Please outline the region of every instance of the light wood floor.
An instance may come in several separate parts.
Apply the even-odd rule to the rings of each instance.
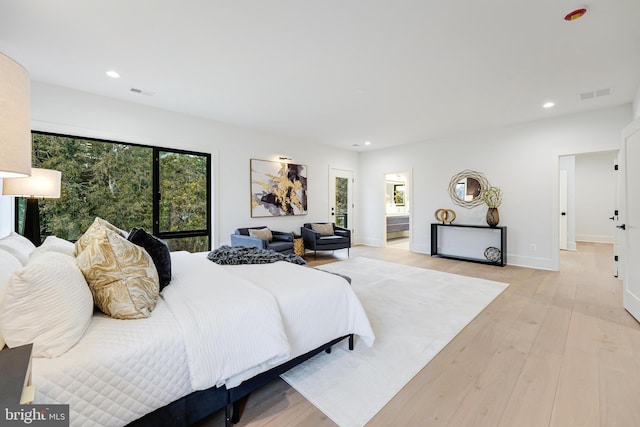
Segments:
[[[612,245],[582,243],[575,252],[562,252],[560,273],[507,266],[503,268],[437,258],[396,249],[358,246],[351,249],[351,257],[360,256],[504,282],[511,285],[451,342],[382,409],[366,426],[372,427],[385,426],[640,426],[640,326],[622,307],[622,283],[612,276]],[[283,380],[276,380],[250,396],[239,426],[336,426]],[[336,250],[335,256],[326,252],[313,261],[313,255],[306,257],[311,266],[337,261],[347,256]],[[217,413],[200,426],[223,426],[222,413]]]

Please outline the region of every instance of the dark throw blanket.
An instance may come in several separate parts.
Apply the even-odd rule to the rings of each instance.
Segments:
[[[284,261],[306,266],[306,261],[302,258],[293,254],[283,254],[270,250],[252,247],[235,246],[233,247],[224,245],[210,252],[207,256],[208,259],[220,265],[262,264],[273,263],[279,261]]]

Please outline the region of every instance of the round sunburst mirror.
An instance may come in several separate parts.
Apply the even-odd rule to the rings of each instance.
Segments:
[[[485,176],[480,172],[469,170],[465,170],[452,177],[449,186],[449,193],[452,200],[455,204],[467,208],[471,208],[482,204],[482,200],[480,198],[480,194],[483,189],[489,188],[489,183]]]

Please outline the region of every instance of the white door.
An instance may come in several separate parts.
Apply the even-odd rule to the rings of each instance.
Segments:
[[[620,243],[624,230],[617,228],[617,226],[622,224],[619,220],[619,212],[623,197],[622,190],[624,187],[622,183],[623,178],[623,174],[620,169],[620,153],[618,153],[614,161],[614,170],[616,171],[615,184],[615,203],[614,210],[610,218],[616,227],[614,230],[614,235],[613,254],[614,258],[613,267],[613,273],[614,277],[623,278],[623,268],[622,263],[623,261],[620,256]]]
[[[623,280],[624,287],[623,292],[623,304],[625,309],[640,322],[640,261],[640,211],[640,119],[637,119],[623,130],[623,137],[620,164],[619,168],[624,177],[621,181],[623,188],[622,192],[623,198],[619,213],[618,227],[622,230],[621,234],[620,257],[625,260],[622,264],[624,269]]]
[[[353,199],[353,172],[348,170],[335,169],[331,169],[330,173],[329,194],[329,221],[335,222],[336,225],[352,229],[353,231],[353,210],[354,206]]]
[[[559,183],[559,248],[562,250],[568,250],[568,217],[567,213],[568,205],[568,185],[567,170],[560,170]]]

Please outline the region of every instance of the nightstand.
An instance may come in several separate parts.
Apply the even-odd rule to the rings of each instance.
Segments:
[[[31,385],[31,364],[32,344],[25,345],[12,348],[6,348],[0,351],[0,406],[32,403],[35,393],[35,387]]]

